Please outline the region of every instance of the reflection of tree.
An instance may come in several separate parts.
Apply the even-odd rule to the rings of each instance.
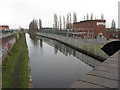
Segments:
[[[31,38],[33,44],[36,46],[38,45],[38,39],[36,38]]]
[[[57,54],[58,52],[58,50],[55,46],[54,51],[54,53]]]
[[[43,45],[43,41],[44,40],[40,39],[40,46],[42,49]]]
[[[70,47],[68,47],[68,46],[57,41],[46,38],[43,38],[46,43],[54,47],[54,53],[57,54],[58,52],[58,51],[64,54],[65,56],[72,55],[84,62],[90,66],[95,67],[96,67],[97,63],[101,63],[99,61],[95,60],[95,59],[88,56],[84,54],[83,54],[80,52]],[[90,59],[90,60],[89,61],[89,59]]]

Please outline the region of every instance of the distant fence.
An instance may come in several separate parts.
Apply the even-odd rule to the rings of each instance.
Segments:
[[[47,29],[43,29],[36,31],[40,33],[45,33],[58,35],[63,36],[70,37],[83,40],[86,42],[92,43],[96,44],[94,43],[98,44],[96,43],[104,43],[108,40],[105,38],[99,38],[93,39],[89,39],[85,38],[87,39],[82,39],[82,38],[75,35],[74,34],[75,32],[64,30],[59,30],[49,29],[51,30]]]
[[[64,30],[60,30],[48,29],[42,29],[38,30],[38,32],[43,33],[55,34],[65,36],[67,36],[68,32],[69,31]]]

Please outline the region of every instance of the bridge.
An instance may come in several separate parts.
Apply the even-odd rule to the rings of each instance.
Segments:
[[[116,88],[120,88],[119,86],[120,82],[118,77],[118,73],[120,69],[119,65],[118,65],[120,62],[118,57],[120,57],[120,51],[119,51],[106,60],[101,64],[97,67],[95,68],[84,76],[83,75],[82,79],[77,81],[70,86],[70,88],[75,88],[73,89],[78,88],[108,88],[108,89],[109,90],[109,88],[113,88],[113,89]]]

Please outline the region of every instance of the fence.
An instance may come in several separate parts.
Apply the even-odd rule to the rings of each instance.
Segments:
[[[58,31],[53,32],[55,31],[53,30],[48,31],[50,30],[46,31],[48,30],[43,31],[45,30],[41,31],[40,31],[36,34],[43,35],[49,37],[51,37],[61,41],[63,41],[79,48],[81,48],[85,50],[95,54],[99,56],[101,56],[105,58],[106,58],[110,57],[102,51],[101,48],[101,47],[107,43],[107,40],[105,38],[101,38],[100,40],[100,38],[94,39],[83,39],[79,37],[70,37],[68,32],[66,31],[63,32],[62,30],[62,32]]]

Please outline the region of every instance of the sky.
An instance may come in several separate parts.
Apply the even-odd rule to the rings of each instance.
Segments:
[[[53,26],[54,14],[55,13],[59,16],[59,15],[67,17],[67,13],[72,12],[70,13],[76,12],[78,21],[84,20],[84,15],[85,17],[88,12],[89,16],[92,12],[94,17],[95,18],[100,19],[102,13],[104,14],[104,18],[106,21],[106,27],[110,27],[111,23],[113,19],[116,21],[116,25],[118,28],[118,3],[120,0],[0,0],[0,25],[9,25],[11,29],[12,28],[19,28],[20,26],[24,28],[28,28],[29,26],[29,24],[34,18],[37,19],[41,18],[43,27],[51,27]]]

